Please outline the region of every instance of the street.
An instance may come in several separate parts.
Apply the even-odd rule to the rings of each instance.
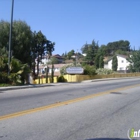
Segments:
[[[133,128],[138,131],[140,128],[139,121],[140,123],[140,108],[139,110],[140,102],[140,78],[131,78],[129,79],[123,79],[104,81],[93,82],[77,83],[70,83],[62,85],[57,86],[53,86],[38,88],[33,88],[17,90],[0,91],[0,140],[116,140],[127,140],[128,138],[127,133]]]

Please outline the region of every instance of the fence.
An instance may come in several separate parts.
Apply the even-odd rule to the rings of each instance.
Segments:
[[[87,75],[65,75],[63,76],[65,80],[65,81],[70,82],[80,82],[86,80],[100,79],[107,78],[114,78],[129,77],[135,77],[140,76],[140,73],[128,73],[124,74],[116,74],[102,75],[91,75],[93,76]],[[46,83],[46,78],[40,78],[40,84],[42,84]],[[58,77],[54,77],[54,83],[57,83],[58,81]],[[37,84],[39,84],[39,79],[36,79],[34,83]],[[49,76],[48,81],[48,83],[51,83],[52,80]]]
[[[36,79],[34,82],[34,84],[45,84],[46,82],[46,78],[38,78],[40,79]],[[50,76],[48,79],[48,83],[52,83],[52,78]],[[57,83],[58,79],[57,81],[58,77],[54,77],[53,80],[54,78],[54,83]]]

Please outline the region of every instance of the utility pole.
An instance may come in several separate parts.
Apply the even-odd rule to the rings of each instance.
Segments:
[[[75,66],[77,66],[78,58],[78,48],[75,56]]]
[[[12,30],[13,18],[13,14],[14,4],[14,0],[12,0],[11,14],[11,20],[10,27],[9,40],[9,46],[8,59],[8,75],[10,75],[10,68],[11,56],[11,52],[12,38]]]

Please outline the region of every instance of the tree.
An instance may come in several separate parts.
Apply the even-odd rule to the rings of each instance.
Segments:
[[[90,63],[93,63],[94,60],[98,50],[99,49],[98,42],[96,42],[93,40],[91,44],[88,45],[88,47],[87,47],[87,43],[84,49],[83,47],[83,51],[85,48],[86,52],[85,50],[86,53],[85,60],[86,61]]]
[[[47,55],[48,53],[48,57],[49,59],[52,55],[52,53],[55,49],[54,50],[55,42],[51,42],[50,40],[47,40],[46,45],[47,43],[46,50]]]
[[[129,56],[127,60],[130,62],[129,70],[132,72],[140,72],[140,50],[132,52],[132,55]]]
[[[55,64],[59,64],[59,60],[57,58],[53,57],[52,57],[50,62],[47,63],[49,64],[53,64],[51,63]]]
[[[0,48],[6,48],[8,51],[8,47],[9,35],[10,23],[3,20],[1,20],[0,23]]]
[[[64,57],[65,57],[65,54],[63,52],[61,56]]]
[[[0,56],[7,57],[8,57],[8,52],[6,48],[4,47],[2,48],[0,48]]]
[[[32,32],[30,26],[24,21],[20,21],[20,20],[18,21],[14,21],[13,26],[12,44],[12,53],[15,58],[19,60],[23,63],[26,63],[31,66],[31,48]]]
[[[20,64],[26,65],[33,69],[33,73],[35,76],[35,60],[37,57],[37,75],[39,71],[39,64],[40,60],[45,53],[47,53],[49,57],[49,59],[51,55],[54,50],[54,47],[55,43],[50,41],[46,39],[46,37],[41,31],[37,32],[32,32],[30,26],[24,21],[19,20],[15,20],[13,23],[12,38],[12,44],[11,53],[12,59],[14,58],[20,61],[22,63]],[[6,67],[4,62],[8,56],[1,56],[1,53],[2,55],[4,51],[8,51],[9,37],[9,35],[10,23],[6,21],[1,20],[0,23],[0,70],[2,69],[6,70],[5,67]]]
[[[62,54],[62,57],[65,59],[63,60],[67,60],[67,52],[66,52]]]
[[[55,82],[54,81],[54,65],[52,61],[51,75],[51,83]]]
[[[117,71],[118,63],[117,57],[118,56],[114,55],[112,61],[112,69],[113,71]]]
[[[112,56],[116,54],[125,54],[123,55],[129,54],[131,50],[130,47],[130,42],[126,40],[120,40],[118,41],[110,42],[106,45],[101,45],[100,48],[103,52],[103,55],[106,56]]]
[[[110,42],[106,45],[108,46],[106,46],[108,51],[107,50],[108,54],[109,55],[115,55],[116,51],[119,50],[123,52],[130,52],[130,42],[126,40],[119,40],[121,41]]]
[[[88,49],[88,45],[86,41],[86,44],[82,46],[84,47],[81,48],[81,50],[83,54],[86,53],[87,53]]]
[[[95,58],[94,64],[97,70],[99,67],[99,65],[100,61],[99,63],[100,58],[100,54],[97,54]]]
[[[32,58],[33,64],[32,62],[33,68],[33,75],[35,75],[35,59],[37,59],[37,76],[39,73],[39,63],[41,62],[42,56],[46,54],[49,60],[51,56],[53,51],[54,51],[54,47],[55,43],[50,41],[51,40],[47,40],[46,36],[40,31],[36,33],[35,31],[32,35],[33,36],[32,43],[32,54],[31,52],[32,56]]]
[[[72,49],[69,53],[68,51],[67,57],[70,61],[71,58],[75,53],[74,49],[73,51]]]
[[[8,53],[6,49],[7,48],[2,47],[4,48],[0,48],[0,71],[3,71],[3,69],[6,73],[8,70],[8,66],[6,62],[8,61]]]
[[[104,59],[103,61],[104,57],[104,53],[102,49],[100,48],[99,48],[96,54],[94,64],[97,70],[99,68],[103,68],[104,66]]]
[[[17,21],[16,20],[13,22],[12,39],[12,46],[11,50],[12,52],[12,56],[15,56],[13,57],[19,60],[23,63],[29,63],[27,64],[31,65],[31,44],[32,36],[32,32],[29,25],[25,22],[23,21],[19,21],[21,20]],[[9,33],[10,23],[6,21],[1,20],[0,23],[0,48],[6,48],[8,51],[9,37]]]
[[[104,45],[101,45],[99,49],[99,51],[103,54],[101,55],[106,56],[110,55],[111,51],[111,50],[108,46]]]
[[[19,59],[13,58],[11,59],[10,66],[10,73],[11,73],[9,77],[7,73],[8,69],[7,65],[8,61],[8,57],[2,56],[0,58],[3,58],[1,59],[0,60],[0,72],[1,70],[0,79],[0,83],[5,83],[9,82],[7,83],[11,82],[12,84],[16,84],[18,82],[22,82],[20,83],[24,84],[25,79],[27,83],[28,81],[28,74],[30,73],[30,69],[28,65],[29,64],[22,64],[21,61],[17,60]]]
[[[35,46],[32,46],[32,52],[34,61],[37,57],[37,76],[39,73],[39,62],[41,61],[42,57],[44,54],[46,50],[46,46],[47,40],[45,36],[46,35],[42,35],[44,34],[40,31],[39,32],[35,33],[37,32],[34,32],[34,38],[33,42],[34,40],[33,45]],[[35,63],[34,65],[34,70],[35,68]]]
[[[128,55],[129,53],[125,51],[123,51],[119,49],[119,51],[118,49],[115,53],[116,55],[119,54],[124,55]]]
[[[8,58],[6,57],[0,56],[0,72],[2,72],[2,71],[7,73],[8,71],[8,67],[7,62],[8,64]]]
[[[13,58],[11,61],[10,67],[10,71],[11,75],[9,76],[13,79],[11,79],[15,84],[19,79],[23,85],[26,80],[27,85],[29,81],[28,80],[28,75],[31,71],[29,65],[27,64],[22,64],[21,61],[20,61],[17,59]],[[19,77],[20,74],[20,79]]]
[[[99,61],[99,68],[104,68],[104,61],[103,56],[100,56]]]

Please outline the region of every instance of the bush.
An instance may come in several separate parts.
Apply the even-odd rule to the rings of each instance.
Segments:
[[[1,72],[0,75],[0,83],[9,83],[9,81],[8,74],[5,72]]]
[[[96,68],[94,66],[86,65],[84,67],[84,74],[87,75],[96,75]]]
[[[96,70],[96,73],[99,75],[104,75],[113,74],[114,73],[113,70],[101,68],[100,68]]]
[[[58,82],[67,82],[67,80],[63,77],[65,76],[61,76],[59,77],[58,78]]]
[[[10,73],[9,77],[7,73],[8,71],[8,64],[7,66],[8,61],[7,57],[4,56],[0,57],[0,83],[9,83],[13,85],[13,84],[17,84],[21,83],[24,84],[25,80],[27,84],[28,80],[28,75],[31,71],[30,70],[30,66],[29,68],[28,64],[22,64],[21,61],[12,57],[10,64]]]
[[[9,77],[8,74],[5,72],[1,72],[0,75],[0,83],[7,83],[12,85],[17,83],[18,81],[20,84],[20,76],[15,73],[10,73]]]
[[[13,85],[21,84],[21,76],[19,74],[15,73],[11,73],[8,78],[9,78],[10,83],[12,83],[12,85]]]

